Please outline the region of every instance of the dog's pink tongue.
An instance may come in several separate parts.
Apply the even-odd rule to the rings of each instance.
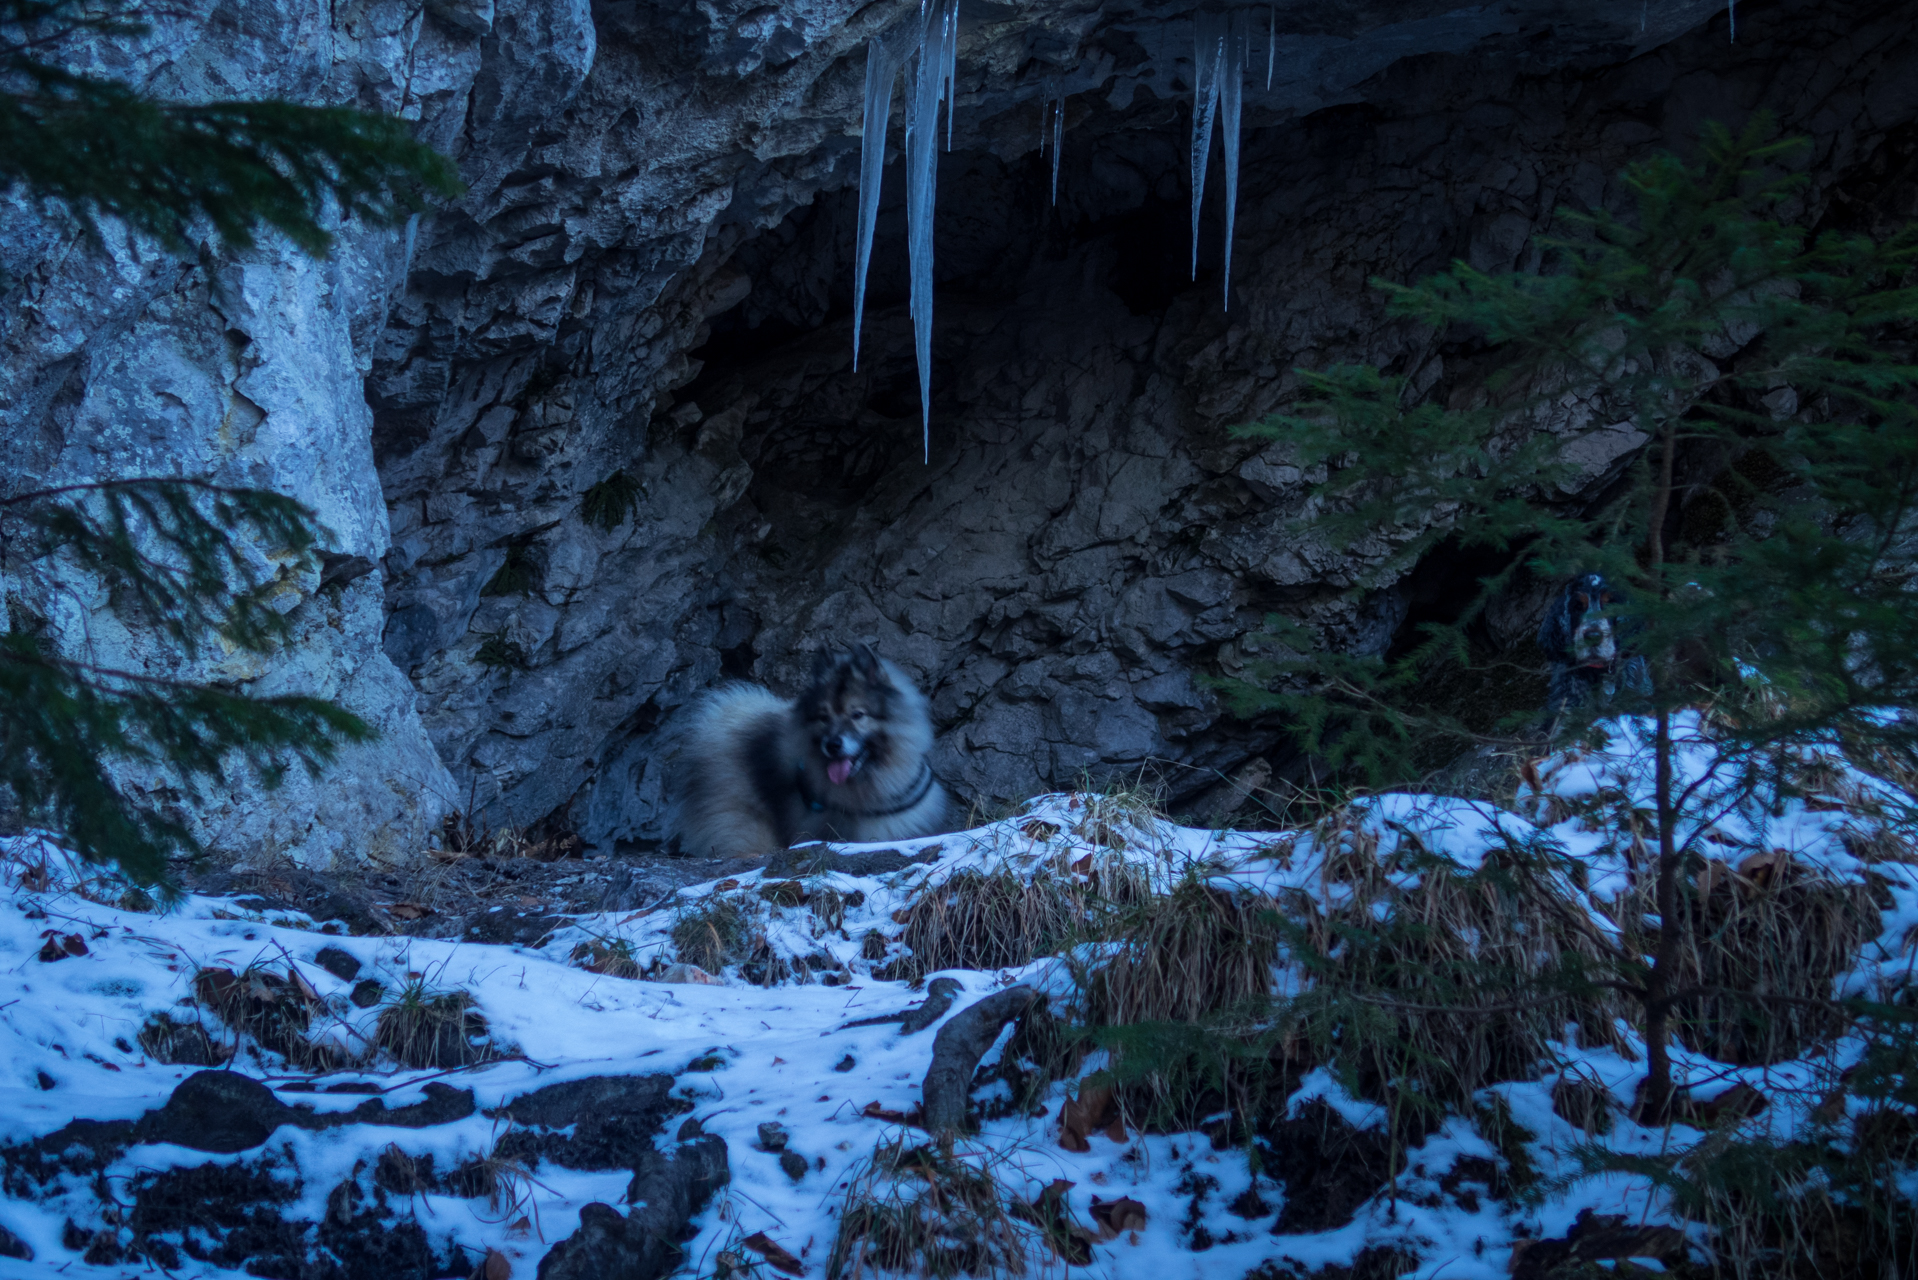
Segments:
[[[830,781],[837,785],[843,785],[849,780],[853,772],[853,761],[849,759],[839,759],[831,761],[828,765],[827,772]]]

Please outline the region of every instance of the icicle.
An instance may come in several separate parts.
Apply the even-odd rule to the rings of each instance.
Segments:
[[[909,72],[906,123],[906,162],[908,186],[908,242],[910,262],[910,312],[913,324],[922,398],[922,435],[925,457],[929,461],[930,415],[930,351],[933,311],[933,218],[936,190],[938,117],[956,42],[956,0],[923,0],[921,38]]]
[[[1065,112],[1065,97],[1062,91],[1056,101],[1053,122],[1051,183],[1051,204],[1056,207],[1061,151],[1063,120]]]
[[[1266,79],[1266,89],[1268,93],[1272,89],[1276,59],[1276,8],[1270,8],[1268,12],[1269,16],[1268,41],[1268,71]]]
[[[1224,258],[1224,309],[1229,309],[1230,279],[1240,164],[1240,130],[1244,69],[1250,39],[1249,16],[1243,12],[1233,17],[1225,45],[1221,122],[1224,150],[1226,193],[1226,212]]]
[[[1198,236],[1204,186],[1209,157],[1214,120],[1220,97],[1220,80],[1223,70],[1229,23],[1223,15],[1201,12],[1195,16],[1194,91],[1191,150],[1192,193],[1192,277],[1196,280],[1198,260]]]
[[[861,151],[860,190],[856,248],[853,347],[853,368],[857,370],[864,300],[884,167],[891,96],[899,62],[882,38],[873,38],[868,45]]]
[[[956,103],[957,6],[955,0],[946,7],[945,28],[942,37],[945,47],[943,71],[943,95],[947,108],[947,152],[952,148],[953,108]]]
[[[1730,42],[1735,44],[1736,34],[1736,23],[1735,0],[1728,0],[1728,16],[1730,27]]]

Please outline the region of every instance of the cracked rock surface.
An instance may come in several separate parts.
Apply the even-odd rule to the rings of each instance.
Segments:
[[[674,729],[687,702],[721,677],[794,688],[817,644],[868,639],[927,687],[940,727],[935,766],[957,792],[988,802],[1151,767],[1185,797],[1282,742],[1282,727],[1229,720],[1194,674],[1236,670],[1240,635],[1280,610],[1353,652],[1383,649],[1445,574],[1403,555],[1406,529],[1338,546],[1287,531],[1310,500],[1283,447],[1235,440],[1226,429],[1289,403],[1296,367],[1380,361],[1435,396],[1470,393],[1476,354],[1387,322],[1369,279],[1413,280],[1457,256],[1491,271],[1526,265],[1557,207],[1616,201],[1619,166],[1763,106],[1815,140],[1803,213],[1828,226],[1910,214],[1918,57],[1908,5],[1790,0],[1741,15],[1735,45],[1719,6],[1527,1],[1459,10],[1429,0],[1278,7],[1271,87],[1254,40],[1230,307],[1222,311],[1217,163],[1191,280],[1188,134],[1193,4],[963,2],[953,149],[941,158],[930,463],[923,462],[906,292],[902,177],[887,173],[859,370],[851,369],[851,279],[864,41],[917,12],[908,3],[660,6],[568,0],[440,0],[423,8],[197,0],[100,63],[180,98],[277,94],[401,111],[458,160],[470,192],[411,231],[348,228],[325,263],[269,245],[241,258],[186,261],[120,241],[100,255],[11,198],[0,359],[12,471],[56,481],[159,472],[280,486],[316,506],[354,571],[297,593],[297,644],[276,659],[217,667],[220,678],[340,698],[383,730],[320,784],[238,793],[194,814],[216,847],[316,864],[417,854],[445,808],[477,808],[483,821],[650,847],[665,836]],[[11,568],[5,587],[67,646],[157,671],[167,660],[54,566]],[[1585,478],[1551,501],[1586,500],[1633,454],[1636,432],[1574,403],[1548,429],[1577,433]],[[1063,92],[1067,111],[1057,208],[1038,147],[1042,103]],[[617,493],[609,528],[582,518],[583,496],[618,473]],[[1518,645],[1531,622],[1523,598],[1495,616],[1499,637]],[[165,780],[131,780],[163,803]]]

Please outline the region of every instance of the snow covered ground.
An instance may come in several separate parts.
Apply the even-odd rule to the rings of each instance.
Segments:
[[[418,1129],[360,1124],[314,1131],[282,1126],[267,1144],[301,1188],[289,1216],[322,1219],[330,1192],[390,1143],[445,1170],[490,1151],[509,1122],[486,1112],[537,1087],[592,1076],[670,1072],[706,1133],[726,1139],[732,1181],[699,1217],[686,1271],[712,1276],[737,1260],[767,1270],[750,1241],[770,1241],[796,1256],[805,1275],[824,1276],[846,1188],[881,1142],[913,1132],[892,1119],[918,1105],[938,1026],[907,1035],[895,1024],[845,1025],[912,1005],[924,994],[876,976],[868,933],[896,938],[904,911],[929,888],[961,872],[1086,867],[1086,857],[1122,858],[1163,890],[1194,869],[1235,893],[1337,897],[1313,833],[1212,833],[1116,812],[1084,796],[1034,799],[1019,816],[963,833],[883,847],[920,860],[884,874],[803,876],[809,903],[788,905],[765,872],[690,888],[649,911],[582,918],[538,948],[323,933],[313,920],[196,896],[161,914],[109,904],[119,887],[77,875],[50,846],[26,836],[6,842],[0,946],[0,1143],[26,1143],[79,1118],[131,1120],[156,1107],[196,1068],[153,1062],[138,1039],[156,1011],[194,1020],[192,976],[203,969],[295,971],[317,998],[312,1034],[363,1054],[379,1012],[348,999],[369,976],[393,992],[411,981],[471,993],[495,1040],[519,1056],[451,1073],[396,1067],[329,1074],[323,1083],[372,1082],[392,1108],[420,1101],[431,1080],[475,1090],[479,1109],[465,1119]],[[1448,1175],[1463,1158],[1496,1163],[1501,1154],[1459,1117],[1403,1157],[1404,1175],[1342,1227],[1306,1237],[1271,1234],[1284,1191],[1200,1134],[1092,1136],[1084,1153],[1060,1146],[1061,1085],[1040,1116],[995,1118],[962,1144],[1010,1195],[1031,1199],[1061,1181],[1071,1217],[1094,1225],[1094,1201],[1136,1200],[1146,1222],[1096,1242],[1086,1274],[1147,1278],[1235,1276],[1277,1259],[1301,1271],[1350,1262],[1363,1248],[1399,1245],[1419,1258],[1413,1274],[1467,1280],[1506,1276],[1516,1242],[1563,1235],[1582,1210],[1662,1223],[1665,1205],[1642,1178],[1575,1181],[1522,1208]],[[1559,887],[1605,933],[1646,854],[1621,813],[1648,808],[1642,726],[1616,724],[1606,751],[1568,752],[1541,762],[1516,811],[1429,796],[1387,795],[1362,803],[1353,819],[1386,859],[1405,840],[1470,870],[1495,849],[1553,841],[1584,868]],[[1734,868],[1777,853],[1840,882],[1870,877],[1884,909],[1882,930],[1837,984],[1840,993],[1881,995],[1912,978],[1918,940],[1918,864],[1855,854],[1862,840],[1908,820],[1911,798],[1835,759],[1824,768],[1825,789],[1702,808],[1699,852]],[[514,1276],[531,1277],[550,1246],[574,1232],[587,1202],[622,1204],[628,1173],[581,1173],[543,1164],[498,1201],[419,1193],[407,1207],[432,1238],[499,1253]],[[1608,1049],[1562,1044],[1536,1080],[1493,1087],[1534,1140],[1526,1152],[1549,1187],[1589,1135],[1553,1112],[1552,1086],[1566,1074],[1602,1084],[1619,1108],[1606,1144],[1619,1151],[1668,1153],[1701,1136],[1690,1127],[1640,1128],[1624,1116],[1644,1067],[1629,1029]],[[144,1261],[89,1267],[62,1240],[68,1221],[93,1229],[105,1221],[96,1185],[123,1188],[136,1173],[190,1163],[259,1161],[261,1148],[221,1157],[153,1143],[129,1148],[98,1184],[72,1177],[46,1198],[0,1198],[0,1224],[32,1249],[34,1261],[0,1258],[0,1277],[154,1274]],[[578,959],[614,953],[658,977],[675,972],[674,926],[718,899],[743,904],[781,957],[812,957],[813,981],[757,987],[733,969],[714,982],[642,980],[587,971]],[[1835,1059],[1738,1068],[1678,1051],[1678,1071],[1700,1099],[1748,1083],[1775,1103],[1756,1121],[1782,1131],[1799,1123]],[[964,990],[953,1010],[1018,981],[1067,997],[1066,966],[1045,958],[1017,970],[947,972]],[[279,1061],[242,1055],[234,1064],[300,1106],[347,1110],[365,1095],[298,1091],[310,1078]],[[1293,1104],[1318,1094],[1359,1127],[1382,1124],[1380,1108],[1348,1098],[1321,1072]],[[1716,765],[1698,727],[1689,724],[1685,776],[1705,777]],[[341,948],[362,966],[351,982],[315,962],[321,947]],[[1231,1209],[1252,1188],[1269,1211],[1247,1218]],[[761,1135],[768,1122],[784,1127],[786,1160]],[[1066,1265],[1038,1251],[1032,1268],[1062,1274]],[[185,1261],[172,1275],[226,1275]],[[878,850],[834,848],[840,859]]]

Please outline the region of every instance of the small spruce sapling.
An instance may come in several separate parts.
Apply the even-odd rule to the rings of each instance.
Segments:
[[[0,188],[60,203],[98,245],[101,220],[115,220],[173,250],[251,248],[261,227],[272,228],[308,254],[323,255],[333,244],[332,219],[390,225],[461,189],[452,163],[415,139],[406,121],[343,107],[316,107],[276,100],[176,103],[150,98],[131,85],[79,71],[91,42],[146,33],[139,6],[112,0],[0,0]],[[199,848],[182,818],[129,798],[113,780],[113,764],[159,766],[194,796],[200,783],[222,781],[235,762],[249,764],[272,786],[295,762],[317,772],[343,744],[370,739],[369,725],[328,701],[300,696],[254,697],[233,688],[104,667],[61,653],[23,603],[8,596],[8,631],[0,637],[0,782],[34,821],[49,823],[84,860],[116,863],[136,881],[174,888],[168,855]],[[16,493],[0,500],[0,551],[62,557],[110,588],[116,609],[190,659],[210,636],[238,651],[263,652],[285,638],[288,623],[274,602],[293,576],[317,569],[319,527],[311,510],[284,496],[184,478],[118,479]]]
[[[1462,263],[1411,288],[1378,281],[1396,314],[1453,335],[1479,334],[1496,366],[1475,401],[1455,406],[1416,393],[1407,378],[1364,366],[1300,372],[1306,394],[1297,410],[1242,429],[1244,435],[1284,442],[1296,466],[1326,469],[1307,507],[1312,536],[1339,539],[1401,531],[1392,564],[1404,567],[1446,538],[1507,556],[1452,623],[1427,625],[1415,645],[1390,659],[1323,653],[1305,630],[1274,617],[1243,677],[1220,682],[1239,712],[1286,717],[1307,749],[1370,786],[1414,783],[1436,742],[1525,741],[1521,714],[1489,729],[1449,711],[1431,691],[1485,674],[1467,629],[1521,571],[1549,581],[1592,570],[1628,587],[1633,645],[1651,665],[1653,692],[1581,709],[1567,728],[1580,732],[1603,714],[1640,713],[1651,722],[1657,924],[1651,956],[1626,958],[1618,982],[1640,1002],[1649,1061],[1643,1114],[1662,1119],[1674,1101],[1668,1037],[1674,1005],[1696,994],[1672,988],[1698,854],[1714,806],[1746,802],[1779,752],[1820,739],[1910,757],[1918,742],[1912,718],[1887,710],[1918,705],[1918,606],[1913,553],[1918,521],[1918,372],[1909,347],[1918,312],[1918,231],[1909,226],[1883,240],[1810,232],[1783,217],[1809,190],[1792,166],[1809,147],[1758,118],[1739,134],[1708,126],[1695,163],[1662,154],[1629,166],[1617,181],[1630,213],[1558,211],[1539,274],[1488,275]],[[1636,444],[1602,502],[1579,501],[1581,447],[1624,434]],[[1711,708],[1712,769],[1680,771],[1674,717],[1701,704]]]
[[[124,83],[71,70],[71,54],[104,37],[136,37],[148,31],[137,4],[67,0],[0,0],[0,187],[22,186],[34,196],[59,200],[98,243],[101,218],[118,220],[179,252],[190,248],[203,227],[230,249],[250,248],[261,225],[273,227],[310,255],[326,254],[333,240],[321,217],[330,206],[341,217],[389,225],[425,208],[428,196],[452,196],[462,189],[452,163],[415,138],[407,121],[345,107],[317,107],[272,99],[191,104],[159,101]]]
[[[298,695],[257,697],[231,687],[105,667],[60,653],[16,598],[9,598],[9,629],[0,638],[0,780],[31,819],[48,824],[85,861],[116,863],[132,880],[173,889],[168,855],[201,849],[185,822],[161,808],[132,800],[113,779],[112,764],[161,766],[194,798],[203,782],[223,782],[236,762],[251,766],[270,788],[296,763],[316,774],[347,743],[368,741],[374,731],[358,717],[325,700]],[[288,637],[290,624],[273,600],[303,574],[318,574],[320,529],[311,510],[282,495],[176,479],[127,479],[28,492],[0,500],[0,541],[12,561],[62,558],[103,582],[124,618],[150,629],[189,659],[211,638],[237,651],[266,652]]]

